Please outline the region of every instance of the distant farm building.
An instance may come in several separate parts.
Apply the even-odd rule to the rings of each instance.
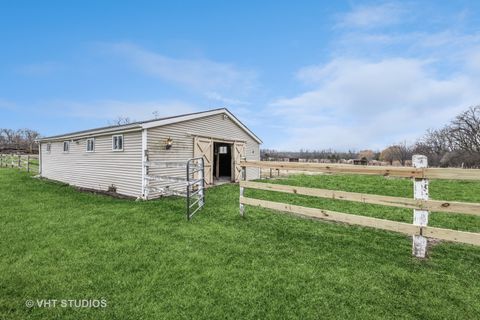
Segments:
[[[368,160],[365,158],[361,158],[363,159],[354,159],[353,162],[354,165],[366,165],[368,164]]]

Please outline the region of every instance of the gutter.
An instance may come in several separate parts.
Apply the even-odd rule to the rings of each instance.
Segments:
[[[42,138],[35,140],[39,143],[44,142],[51,142],[69,140],[73,140],[78,139],[95,136],[100,136],[113,134],[118,133],[122,133],[133,132],[142,130],[142,125],[136,125],[136,126],[128,128],[123,129],[119,128],[113,128],[108,130],[92,131],[76,134],[71,134],[59,136],[55,136]]]

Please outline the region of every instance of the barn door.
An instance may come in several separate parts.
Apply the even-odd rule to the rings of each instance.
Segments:
[[[233,145],[233,164],[232,168],[234,171],[233,175],[235,183],[242,179],[241,175],[242,171],[241,169],[240,162],[244,157],[245,159],[245,143],[243,142],[235,142]]]
[[[211,139],[199,137],[194,137],[194,157],[203,157],[204,161],[204,173],[205,183],[209,185],[213,183],[212,178],[213,156],[213,143]]]

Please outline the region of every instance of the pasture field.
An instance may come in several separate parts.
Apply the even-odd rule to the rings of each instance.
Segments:
[[[169,198],[146,202],[116,199],[105,196],[79,192],[66,185],[32,178],[28,173],[14,169],[0,168],[0,319],[297,319],[399,319],[480,319],[480,247],[445,242],[437,243],[431,248],[429,259],[419,260],[411,257],[411,238],[399,234],[367,228],[303,219],[285,214],[247,206],[245,218],[240,217],[238,210],[239,185],[224,185],[206,190],[206,207],[188,223],[184,214],[185,199]],[[293,185],[406,197],[412,197],[412,184],[410,180],[365,176],[296,175],[273,182]],[[407,222],[412,221],[412,210],[246,189],[246,196]],[[480,202],[480,182],[438,181],[430,183],[430,197],[434,199]],[[480,217],[461,214],[431,213],[429,225],[468,231],[480,232]],[[26,307],[26,301],[39,299],[104,299],[108,305],[99,308],[51,307]]]

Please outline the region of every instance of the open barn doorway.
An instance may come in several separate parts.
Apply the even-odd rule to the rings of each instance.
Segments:
[[[234,177],[232,177],[232,144],[220,142],[214,142],[214,161],[213,172],[214,184],[218,184],[227,183],[234,181]]]

